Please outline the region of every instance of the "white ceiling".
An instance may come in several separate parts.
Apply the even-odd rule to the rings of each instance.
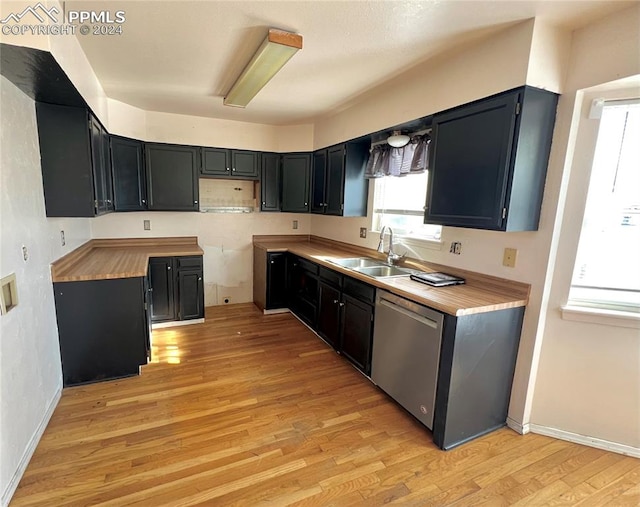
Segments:
[[[66,2],[66,9],[126,11],[122,36],[77,36],[108,96],[143,109],[278,125],[301,123],[336,110],[356,97],[411,67],[457,45],[467,44],[516,22],[537,16],[572,30],[631,3],[614,1],[458,1],[448,0],[308,1],[153,1]],[[222,106],[222,98],[260,43],[270,26],[303,34],[303,47],[244,109]]]

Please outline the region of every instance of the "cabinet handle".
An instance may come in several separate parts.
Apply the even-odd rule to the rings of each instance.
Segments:
[[[340,307],[344,307],[345,305],[345,303],[344,302],[340,302],[339,305]]]
[[[306,202],[305,201],[304,206],[307,206],[309,204]]]
[[[144,199],[142,201],[143,204],[146,204],[147,201]]]
[[[198,201],[196,200],[195,199],[194,204],[198,204]]]
[[[202,277],[200,277],[199,276],[198,281],[202,281]]]
[[[232,168],[232,172],[235,172],[236,170],[236,168]]]
[[[230,171],[230,168],[228,167],[227,166],[226,171]]]
[[[334,300],[333,301],[334,304],[338,304],[339,302],[340,301],[336,299]]]
[[[172,269],[171,266],[167,266],[167,270],[170,271]]]
[[[264,206],[266,206],[266,201],[263,201],[262,204]]]
[[[274,264],[276,262],[272,260],[271,259],[270,264]]]

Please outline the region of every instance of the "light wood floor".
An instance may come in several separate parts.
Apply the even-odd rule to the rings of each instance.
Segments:
[[[433,446],[430,432],[415,421],[293,317],[288,314],[264,316],[252,304],[208,308],[206,323],[154,332],[154,363],[144,366],[142,376],[63,390],[62,398],[10,505],[79,506],[168,505],[175,506],[198,505],[299,505],[326,506],[399,504],[407,506],[548,505],[640,505],[640,460],[536,435],[521,436],[505,428],[446,453]]]

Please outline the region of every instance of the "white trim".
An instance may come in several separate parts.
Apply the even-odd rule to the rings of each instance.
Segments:
[[[31,437],[14,473],[1,496],[0,504],[4,507],[8,506],[10,501],[14,494],[36,448],[61,397],[62,391],[62,386],[58,385],[56,391],[43,416],[37,428]]]
[[[526,434],[530,432],[530,424],[528,423],[523,424],[509,417],[507,417],[506,423],[508,427],[522,435]]]
[[[269,309],[271,310],[264,309],[263,312],[264,315],[279,314],[286,313],[290,313],[290,310],[287,308],[281,308],[279,309]]]
[[[613,452],[637,458],[640,458],[640,448],[605,440],[599,438],[578,434],[555,428],[535,424],[531,423],[529,426],[532,433],[543,435],[604,450]]]
[[[201,318],[199,319],[193,319],[181,321],[173,321],[157,323],[152,324],[152,330],[166,328],[171,327],[184,326],[188,325],[204,323],[206,319]]]
[[[441,251],[444,243],[442,240],[419,238],[406,236],[397,236],[397,243],[404,245],[414,246],[418,248]]]
[[[612,326],[640,329],[640,314],[638,313],[604,309],[591,307],[575,306],[568,304],[560,308],[563,320],[576,321]]]

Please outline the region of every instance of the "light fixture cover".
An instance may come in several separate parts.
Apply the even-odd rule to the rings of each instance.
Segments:
[[[391,136],[388,137],[387,142],[390,146],[398,148],[403,147],[409,143],[410,137],[401,133],[401,131],[394,131]]]
[[[224,105],[238,107],[245,107],[253,98],[302,46],[302,35],[275,29],[269,29],[268,35],[222,101]]]

